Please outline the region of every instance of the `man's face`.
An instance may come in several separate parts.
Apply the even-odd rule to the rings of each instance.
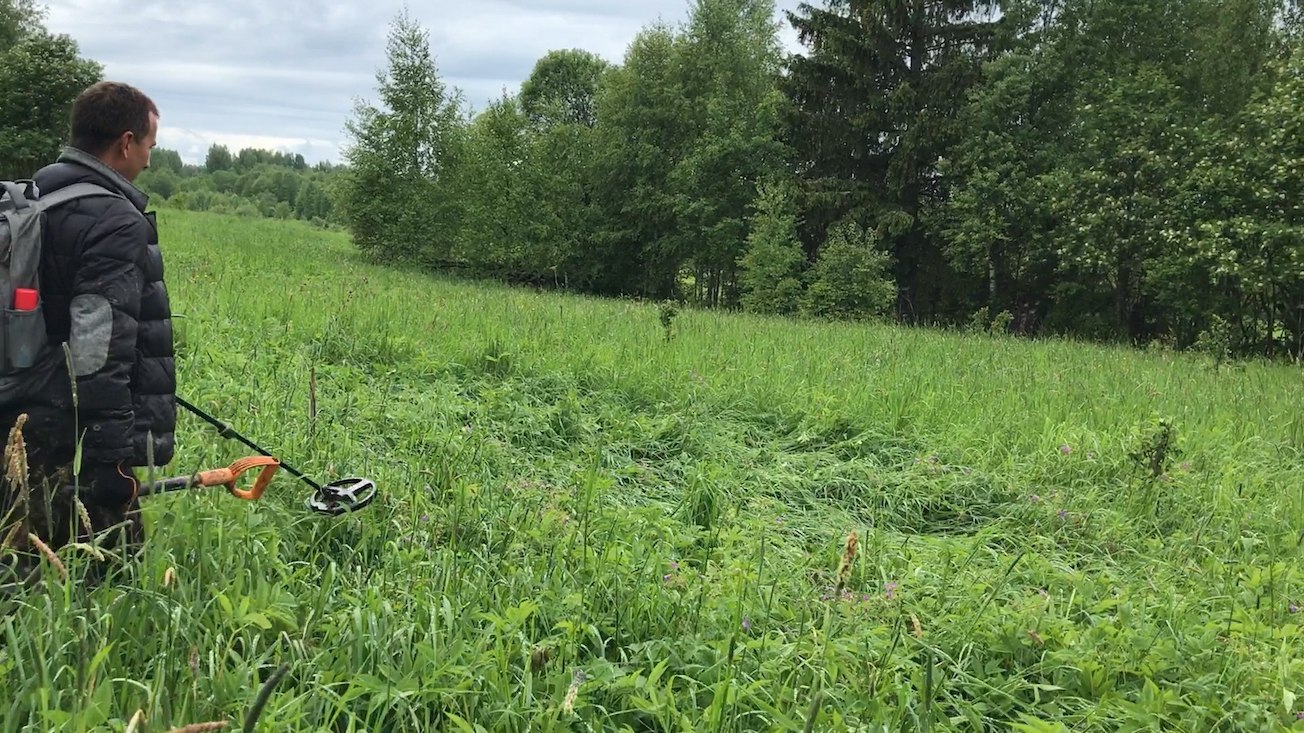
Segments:
[[[151,112],[149,116],[149,131],[145,137],[139,139],[131,132],[124,134],[120,146],[121,155],[117,167],[119,172],[130,181],[134,182],[141,172],[149,167],[152,149],[155,147],[158,128],[158,116]]]

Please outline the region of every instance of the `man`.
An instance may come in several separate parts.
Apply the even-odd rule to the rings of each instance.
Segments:
[[[29,501],[26,528],[55,550],[71,541],[86,541],[93,533],[99,546],[135,551],[143,540],[134,467],[166,465],[172,461],[176,416],[174,350],[169,301],[154,216],[146,212],[147,196],[132,183],[149,164],[158,128],[158,109],[150,98],[130,85],[105,81],[89,87],[74,101],[70,122],[70,144],[56,160],[33,176],[42,197],[81,181],[97,184],[118,195],[75,199],[48,211],[40,270],[41,293],[49,342],[59,368],[48,368],[36,393],[14,404],[0,404],[0,422],[6,435],[21,414],[29,416],[22,430],[29,458],[29,486],[42,492],[46,501]],[[72,485],[75,479],[86,515],[60,487]],[[9,534],[11,521],[0,508],[0,542]],[[81,472],[74,477],[73,456],[80,442]],[[6,504],[12,505],[14,488],[6,483]]]

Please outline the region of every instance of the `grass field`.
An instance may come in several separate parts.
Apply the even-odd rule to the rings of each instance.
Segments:
[[[260,731],[792,730],[1304,731],[1304,561],[1304,371],[1258,364],[1218,369],[1197,357],[869,326],[799,323],[714,313],[679,312],[668,341],[656,305],[608,302],[440,280],[363,264],[343,237],[288,223],[164,211],[160,217],[176,314],[180,393],[314,477],[372,476],[384,492],[370,508],[336,519],[305,511],[306,487],[284,473],[257,504],[212,491],[149,498],[146,556],[118,581],[86,593],[76,585],[86,552],[66,548],[67,584],[56,573],[8,607],[0,625],[0,722],[5,730],[116,730],[155,731],[219,720],[239,731],[264,682],[283,668],[257,723]],[[225,464],[249,451],[183,412],[172,475]]]

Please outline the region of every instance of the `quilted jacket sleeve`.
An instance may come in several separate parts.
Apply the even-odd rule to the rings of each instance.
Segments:
[[[78,438],[82,441],[83,465],[131,460],[134,416],[131,386],[135,363],[138,322],[144,278],[143,263],[149,238],[148,222],[128,206],[114,205],[88,230],[82,243],[80,262],[72,286],[70,310],[71,321],[69,343],[77,386]]]

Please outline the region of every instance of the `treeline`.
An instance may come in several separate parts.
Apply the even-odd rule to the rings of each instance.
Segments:
[[[636,37],[617,66],[582,50],[555,50],[541,59],[521,89],[471,116],[460,92],[442,82],[424,30],[404,14],[394,19],[376,104],[355,109],[343,213],[359,247],[383,259],[610,295],[629,295],[772,313],[858,317],[884,314],[912,324],[993,326],[1014,332],[1211,348],[1230,354],[1304,354],[1304,168],[1304,70],[1298,3],[1285,0],[1189,0],[831,1],[786,14],[804,46],[795,56],[782,52],[772,3],[761,0],[697,0],[683,26],[651,25]]]
[[[783,17],[800,34],[801,52],[785,54],[769,0],[696,0],[685,24],[644,27],[617,65],[581,49],[556,50],[542,57],[520,89],[472,115],[461,92],[443,83],[424,30],[404,13],[393,21],[376,104],[356,108],[345,166],[308,166],[297,156],[213,146],[202,166],[185,166],[175,151],[158,150],[141,186],[169,206],[347,225],[359,247],[383,260],[605,295],[667,299],[763,313],[845,318],[888,316],[902,322],[1209,349],[1224,354],[1304,357],[1304,53],[1298,0],[917,0],[824,0]],[[103,73],[68,37],[48,34],[33,0],[0,0],[0,90],[0,176],[24,177],[57,155],[74,95]]]
[[[77,42],[64,34],[52,34],[45,26],[45,9],[31,0],[0,0],[0,47],[6,50],[0,66],[0,179],[25,179],[56,158],[67,139],[68,118],[73,101],[82,90],[103,78],[103,66],[81,56]],[[344,224],[335,204],[336,167],[326,163],[308,167],[302,155],[248,148],[232,153],[226,146],[212,145],[202,165],[186,165],[177,151],[157,147],[151,157],[151,166],[138,179],[136,184],[152,196],[154,203],[178,208],[243,215],[302,219],[324,227]]]
[[[150,168],[143,172],[135,183],[150,195],[155,203],[181,209],[245,216],[303,220],[322,227],[342,226],[344,221],[335,204],[338,168],[328,163],[320,163],[310,167],[302,155],[246,147],[233,154],[227,146],[215,144],[209,148],[203,165],[185,164],[177,151],[157,147],[152,155]]]

